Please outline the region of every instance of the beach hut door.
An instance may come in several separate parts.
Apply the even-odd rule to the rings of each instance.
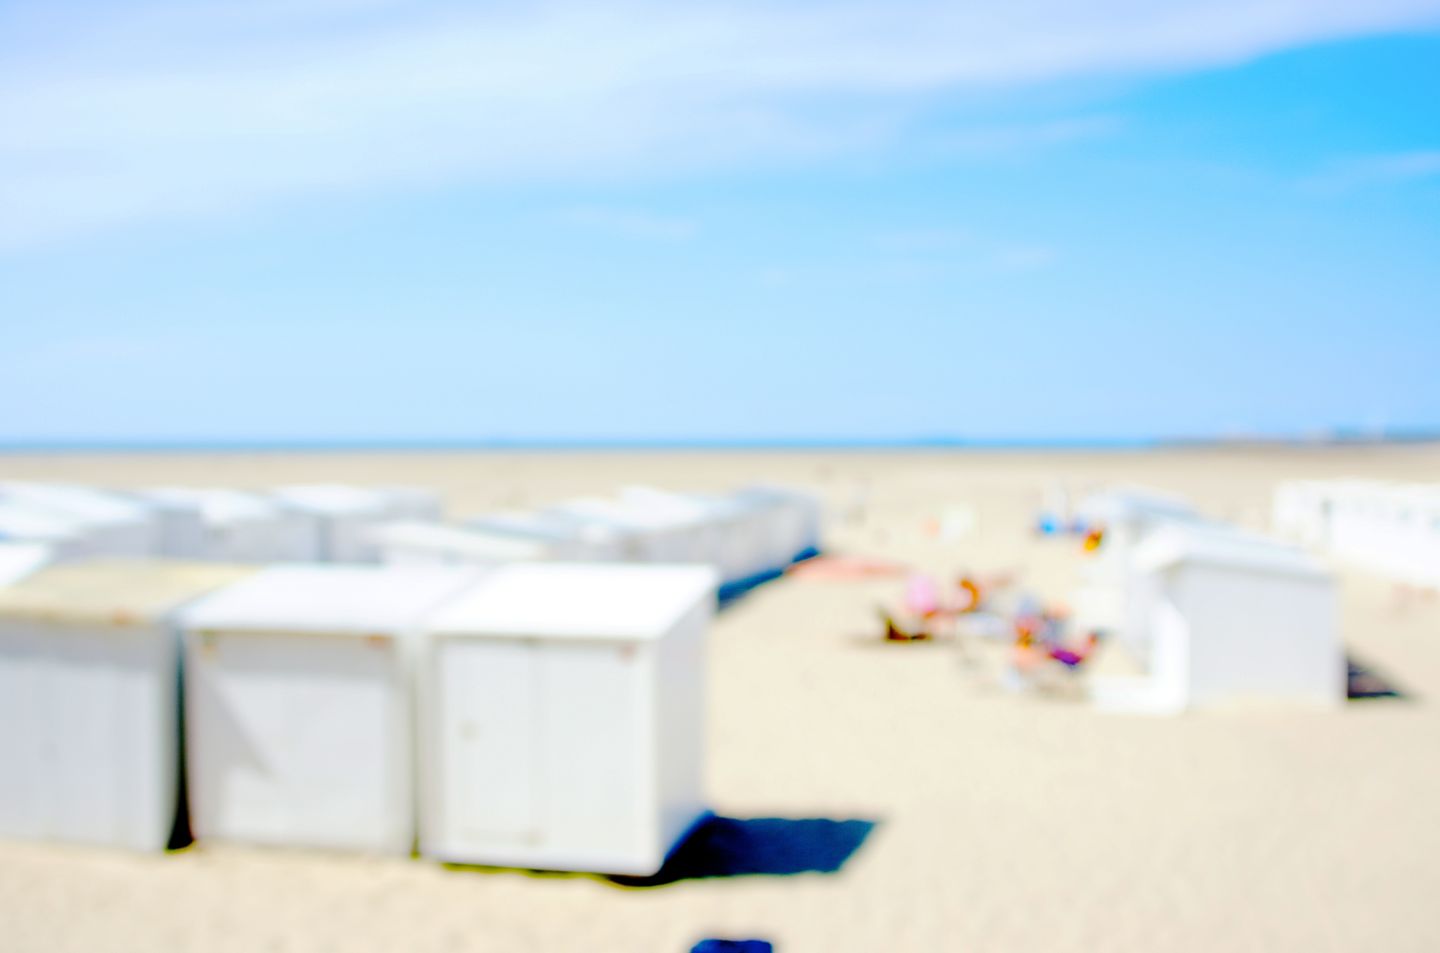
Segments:
[[[538,763],[538,652],[533,642],[522,640],[455,640],[445,645],[439,667],[445,710],[443,747],[446,778],[443,811],[463,840],[533,844],[540,839]]]

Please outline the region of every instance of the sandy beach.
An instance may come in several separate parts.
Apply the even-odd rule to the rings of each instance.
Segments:
[[[1254,708],[1159,719],[1098,714],[1073,699],[1009,695],[947,645],[881,645],[874,607],[897,598],[903,581],[784,579],[762,587],[720,615],[710,637],[708,786],[714,811],[730,817],[871,819],[875,830],[838,873],[696,879],[654,888],[625,888],[597,878],[449,869],[422,861],[205,845],[158,857],[14,842],[0,844],[0,949],[10,953],[85,951],[593,951],[681,953],[702,936],[767,937],[784,953],[867,951],[1415,951],[1440,950],[1440,808],[1440,599],[1342,568],[1343,632],[1350,654],[1391,679],[1407,698],[1355,701],[1332,713]],[[425,484],[444,492],[451,517],[647,483],[678,490],[721,490],[761,478],[815,489],[832,507],[827,544],[835,552],[902,561],[932,571],[1014,571],[1029,589],[1065,599],[1082,559],[1073,543],[1037,538],[1028,531],[1047,484],[1060,479],[1074,492],[1129,481],[1187,494],[1209,515],[1264,528],[1275,481],[1297,477],[1364,476],[1433,481],[1440,472],[1440,446],[1343,448],[1212,448],[1103,452],[761,452],[9,455],[0,458],[0,478],[71,480],[110,485],[177,484],[253,486],[300,481]],[[974,512],[973,530],[948,539],[935,526],[958,507]]]

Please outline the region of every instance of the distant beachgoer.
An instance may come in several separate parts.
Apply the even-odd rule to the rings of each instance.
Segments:
[[[1028,623],[1017,621],[1015,639],[1010,652],[1009,664],[1002,676],[1002,684],[1012,691],[1020,691],[1029,687],[1033,684],[1040,669],[1049,659],[1049,651],[1036,640],[1035,631]]]
[[[978,582],[968,575],[962,575],[958,581],[957,586],[959,591],[955,607],[955,611],[959,613],[967,613],[979,611],[983,600],[982,590]]]
[[[1055,645],[1050,648],[1050,657],[1072,671],[1076,670],[1092,656],[1100,641],[1100,635],[1096,632],[1092,632],[1087,635],[1084,646],[1078,649],[1068,647],[1064,645]]]
[[[886,628],[885,637],[887,641],[919,641],[928,640],[936,636],[935,627],[945,614],[938,585],[933,577],[919,573],[913,573],[908,577],[900,614],[904,621],[899,621],[888,611],[881,609],[880,616]]]
[[[919,618],[926,619],[934,617],[941,610],[941,604],[939,587],[934,578],[926,574],[916,573],[910,576],[907,583],[904,601],[906,611]]]
[[[882,608],[879,611],[880,618],[885,628],[884,639],[890,642],[904,642],[925,641],[931,638],[930,632],[924,628],[907,629],[898,622],[891,613]]]

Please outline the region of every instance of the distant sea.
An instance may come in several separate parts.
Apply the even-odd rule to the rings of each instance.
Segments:
[[[1382,434],[1340,431],[1319,435],[1308,435],[1123,438],[1057,438],[971,439],[951,437],[925,437],[886,439],[851,438],[723,439],[466,439],[444,440],[384,439],[248,440],[0,440],[0,454],[173,453],[403,453],[470,452],[666,452],[947,451],[1027,450],[1046,451],[1121,451],[1192,447],[1308,447],[1440,443],[1440,430]]]

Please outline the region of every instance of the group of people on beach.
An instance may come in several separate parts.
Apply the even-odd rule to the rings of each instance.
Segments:
[[[1077,672],[1093,657],[1101,636],[1093,631],[1077,641],[1071,634],[1069,613],[1062,607],[1048,607],[1032,595],[1021,593],[1009,600],[1008,610],[997,605],[999,595],[1012,587],[1010,576],[981,577],[966,573],[945,584],[931,574],[915,572],[908,576],[900,613],[882,612],[886,642],[919,642],[951,638],[963,647],[969,639],[1008,643],[1006,662],[1001,678],[1002,685],[1016,691],[1038,686],[1051,671],[1067,675]]]

